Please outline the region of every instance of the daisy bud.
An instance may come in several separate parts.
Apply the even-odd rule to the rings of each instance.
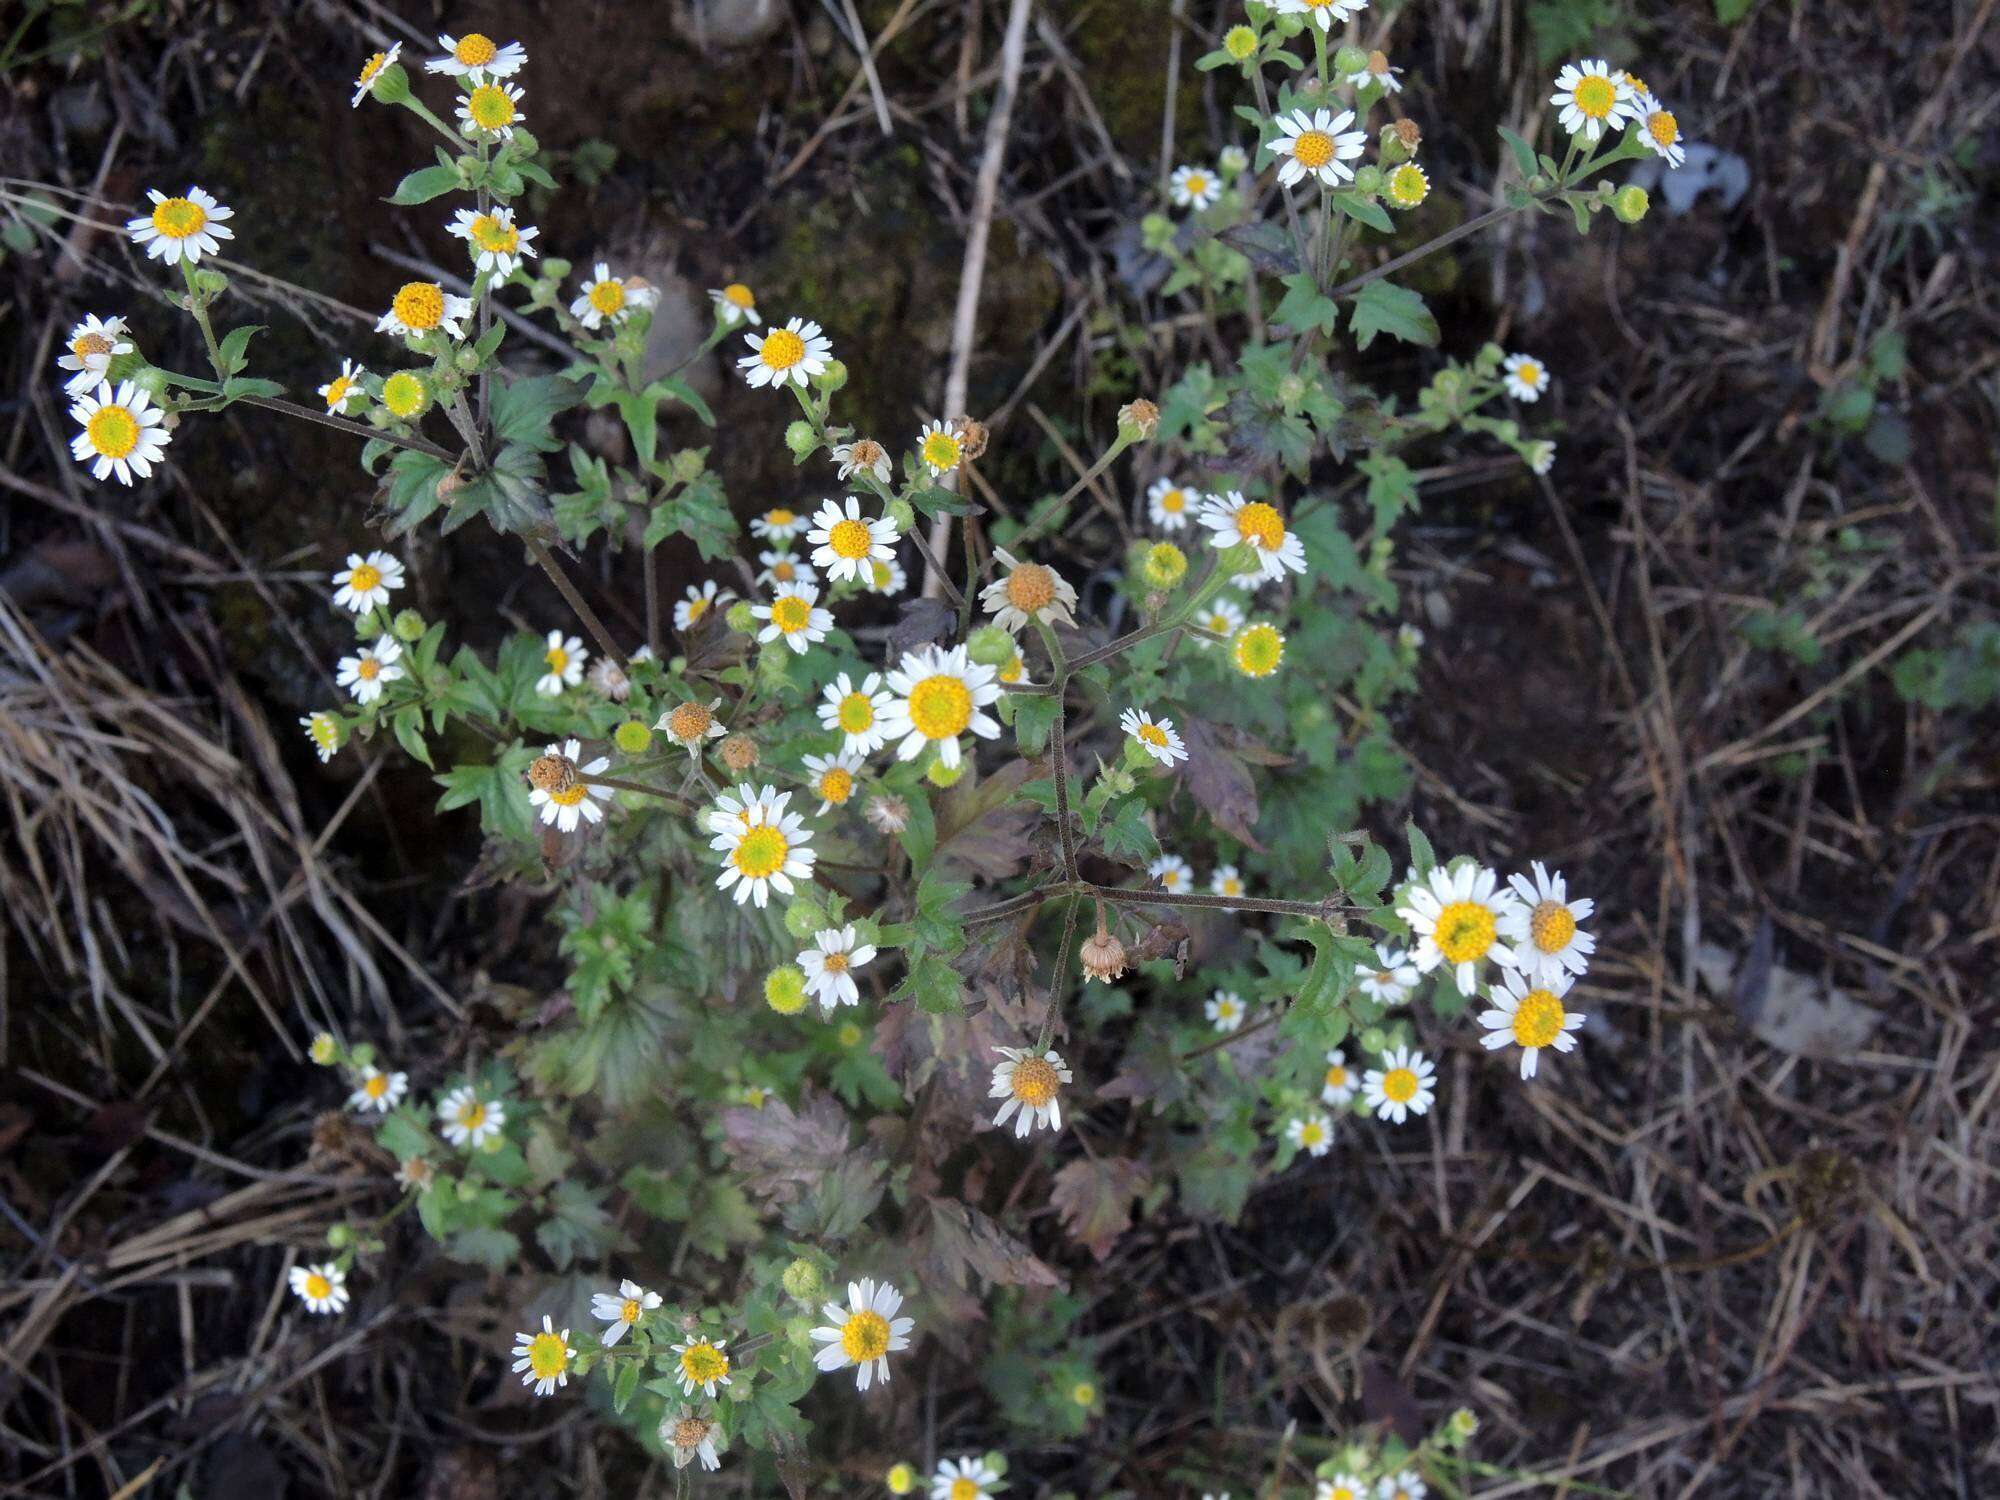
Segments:
[[[1295,373],[1288,373],[1279,380],[1275,392],[1281,404],[1290,411],[1296,409],[1303,400],[1308,390],[1306,379]],[[1363,168],[1364,172],[1373,169]],[[1357,189],[1360,182],[1357,176]]]
[[[617,748],[626,755],[637,756],[646,753],[652,742],[652,732],[642,721],[630,720],[619,725],[613,733],[613,741]]]
[[[883,794],[871,798],[864,808],[864,818],[880,833],[890,836],[898,835],[907,827],[909,815],[908,805],[903,798],[890,794]]]
[[[1361,1033],[1361,1045],[1363,1050],[1372,1054],[1379,1054],[1385,1051],[1390,1043],[1387,1033],[1381,1027],[1368,1027]]]
[[[907,534],[915,523],[915,509],[907,499],[898,497],[888,501],[883,514],[896,525],[899,534]]]
[[[353,1238],[352,1228],[344,1223],[337,1223],[328,1227],[326,1234],[326,1242],[329,1247],[337,1250],[346,1248]]]
[[[392,62],[383,67],[375,74],[369,91],[372,98],[381,103],[393,105],[406,103],[411,98],[407,71],[398,63]]]
[[[961,443],[961,461],[976,460],[984,454],[988,445],[989,435],[986,425],[966,415],[962,415],[953,419],[951,425]]]
[[[1371,164],[1360,167],[1356,172],[1352,189],[1358,194],[1365,197],[1371,197],[1380,193],[1383,183],[1383,175],[1379,168]]]
[[[1613,212],[1620,221],[1627,224],[1636,224],[1646,216],[1651,201],[1645,190],[1635,185],[1628,185],[1617,192],[1612,201]]]
[[[322,1066],[330,1066],[336,1061],[338,1051],[336,1041],[330,1033],[320,1031],[312,1040],[309,1050],[310,1059],[316,1064]]]
[[[1462,1407],[1453,1412],[1449,1420],[1450,1432],[1462,1441],[1475,1435],[1479,1426],[1478,1418],[1470,1409]]]
[[[457,349],[453,357],[454,366],[461,372],[467,374],[477,373],[481,362],[479,352],[470,345],[464,345]]]
[[[392,623],[392,631],[396,638],[406,644],[413,644],[423,636],[427,624],[417,611],[408,609],[398,612]]]
[[[1077,1381],[1070,1389],[1069,1396],[1074,1405],[1088,1409],[1095,1406],[1098,1394],[1096,1386],[1091,1381]]]
[[[849,377],[849,371],[845,363],[837,359],[829,359],[822,373],[816,379],[816,383],[826,392],[835,392],[843,388]]]
[[[1454,401],[1463,393],[1464,379],[1459,370],[1447,368],[1438,372],[1433,378],[1432,389],[1439,399],[1448,402]]]
[[[825,1283],[818,1267],[808,1259],[798,1258],[788,1265],[782,1275],[782,1284],[787,1295],[808,1306],[815,1304],[820,1296]]]
[[[986,625],[974,629],[968,638],[967,647],[970,660],[981,665],[997,667],[1009,661],[1015,652],[1012,636],[1003,627]]]
[[[193,283],[197,292],[203,296],[211,299],[220,296],[228,291],[230,283],[226,275],[218,271],[204,268],[196,271],[193,277]]]
[[[673,476],[680,484],[690,484],[700,478],[705,468],[704,454],[696,450],[678,450],[673,456],[671,463]]]
[[[718,755],[725,766],[734,774],[741,774],[748,771],[758,763],[759,755],[757,744],[749,735],[739,733],[726,736],[718,747]]]
[[[916,1487],[917,1475],[913,1466],[906,1462],[899,1462],[890,1468],[885,1475],[884,1482],[892,1495],[904,1496],[912,1493]]]
[[[1164,215],[1148,214],[1143,217],[1141,223],[1142,245],[1148,251],[1157,254],[1164,253],[1172,246],[1177,231],[1173,220]]]
[[[163,402],[170,387],[166,372],[149,365],[142,365],[129,376],[135,385],[156,402]]]
[[[806,458],[818,447],[819,439],[811,424],[802,419],[791,421],[784,436],[787,448],[797,458]]]
[[[1147,584],[1156,589],[1172,589],[1184,579],[1188,566],[1185,553],[1171,542],[1161,541],[1152,545],[1145,553],[1141,571]]]
[[[1080,963],[1086,974],[1100,981],[1108,983],[1118,978],[1124,970],[1126,962],[1126,950],[1116,935],[1101,928],[1083,943],[1079,952]]]
[[[754,634],[759,627],[751,604],[746,601],[738,601],[729,607],[724,618],[730,629],[740,634]]]
[[[1370,55],[1361,48],[1351,45],[1343,45],[1336,51],[1333,62],[1334,71],[1343,76],[1372,70]],[[1386,59],[1383,59],[1383,71],[1386,71]]]
[[[369,614],[357,617],[354,622],[354,629],[357,639],[363,641],[372,641],[382,634],[383,628],[378,616],[372,610]]]
[[[805,977],[798,965],[786,964],[772,969],[763,982],[764,995],[769,1008],[780,1015],[794,1015],[802,1011],[806,1003]]]
[[[1104,769],[1101,777],[1111,796],[1115,797],[1129,795],[1137,788],[1136,779],[1120,765],[1114,764]]]
[[[1144,398],[1138,398],[1120,408],[1118,415],[1118,428],[1120,436],[1130,442],[1150,440],[1157,430],[1159,410],[1156,404]]]
[[[948,788],[956,784],[963,776],[966,762],[962,761],[956,765],[947,766],[941,759],[935,759],[926,769],[925,776],[930,783],[941,788]]]
[[[1259,39],[1254,29],[1246,25],[1238,25],[1231,28],[1223,37],[1223,48],[1231,58],[1239,62],[1248,61],[1258,51]]]
[[[809,897],[802,897],[788,906],[784,919],[785,928],[790,936],[802,942],[810,940],[819,931],[840,924],[832,922],[825,910],[814,900]]]

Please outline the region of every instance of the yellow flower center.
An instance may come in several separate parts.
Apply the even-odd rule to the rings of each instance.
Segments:
[[[1141,742],[1159,748],[1165,748],[1168,743],[1167,735],[1160,726],[1150,723],[1141,723],[1136,730],[1136,736]]]
[[[619,1315],[620,1321],[629,1324],[636,1323],[641,1316],[642,1306],[638,1299],[626,1299],[620,1304]]]
[[[484,1125],[487,1119],[487,1110],[483,1103],[475,1099],[460,1105],[457,1116],[457,1123],[469,1130],[475,1130]]]
[[[1060,1082],[1056,1068],[1044,1058],[1026,1057],[1017,1061],[1012,1077],[1011,1088],[1014,1097],[1029,1106],[1037,1108],[1047,1105],[1057,1094]]]
[[[1228,896],[1234,897],[1242,894],[1243,886],[1241,880],[1234,877],[1227,877],[1221,882],[1219,893]]]
[[[494,60],[498,49],[491,39],[480,33],[470,33],[459,40],[453,54],[458,62],[469,67],[482,67]]]
[[[928,739],[937,740],[953,738],[967,728],[973,708],[972,693],[958,677],[940,674],[928,678],[914,685],[909,698],[910,717],[915,728]]]
[[[1055,577],[1049,568],[1035,563],[1024,563],[1013,570],[1006,579],[1005,596],[1009,604],[1024,613],[1032,614],[1048,606],[1056,598]]]
[[[831,952],[824,955],[822,963],[823,968],[827,973],[839,974],[847,972],[850,967],[850,961],[848,955],[842,952]]]
[[[1234,659],[1239,670],[1252,677],[1263,677],[1273,674],[1282,660],[1284,649],[1284,639],[1275,628],[1264,623],[1247,627],[1238,637],[1234,649]]]
[[[367,86],[387,64],[388,56],[387,52],[377,52],[366,60],[357,80],[357,86]]]
[[[852,795],[854,780],[852,774],[843,768],[835,767],[824,772],[819,779],[818,790],[822,800],[836,804],[844,804]],[[844,957],[841,961],[841,967],[845,966]],[[828,967],[832,967],[831,959]]]
[[[588,794],[587,785],[579,780],[570,785],[550,792],[549,800],[559,806],[566,807],[575,806],[582,803]]]
[[[852,1313],[843,1326],[841,1334],[841,1348],[851,1361],[858,1363],[882,1357],[887,1351],[890,1338],[890,1329],[887,1320],[873,1310],[863,1310]]]
[[[676,1447],[683,1450],[697,1448],[707,1437],[710,1424],[704,1420],[694,1417],[683,1417],[676,1422],[673,1431],[673,1442]]]
[[[151,214],[152,227],[163,237],[176,240],[185,239],[199,233],[207,222],[207,213],[200,205],[184,197],[172,197],[157,203]]]
[[[774,581],[780,583],[789,583],[796,577],[796,565],[787,558],[782,558],[771,565],[770,572]]]
[[[374,590],[381,582],[382,576],[378,569],[368,563],[362,563],[351,569],[349,577],[349,586],[359,594]]]
[[[948,1493],[948,1500],[981,1500],[982,1492],[976,1482],[960,1475],[951,1482]]]
[[[426,392],[420,377],[408,372],[398,372],[385,379],[382,391],[382,402],[393,415],[401,418],[410,416],[421,408],[426,398]]]
[[[326,403],[330,411],[341,406],[354,386],[354,382],[351,377],[343,375],[337,377],[329,383],[325,395]]]
[[[732,283],[722,289],[722,295],[725,300],[735,306],[747,310],[754,309],[755,303],[754,295],[749,287],[739,283]]]
[[[70,347],[72,354],[82,360],[88,360],[94,357],[109,356],[114,348],[112,341],[101,333],[87,332],[72,341]]]
[[[364,681],[373,681],[378,677],[382,669],[382,663],[372,655],[363,655],[358,659],[357,670],[358,677]]]
[[[516,116],[512,100],[502,87],[488,84],[474,89],[467,99],[467,112],[473,123],[481,129],[492,131],[510,125]]]
[[[1414,206],[1422,202],[1428,195],[1428,182],[1422,170],[1413,164],[1406,163],[1395,170],[1390,176],[1389,189],[1392,200],[1400,206]]]
[[[786,595],[776,599],[771,608],[771,622],[783,633],[789,635],[805,631],[810,624],[811,606],[802,596]]]
[[[1525,361],[1514,370],[1515,377],[1523,384],[1532,388],[1540,384],[1543,377],[1542,367],[1535,361]]]
[[[859,520],[847,519],[839,522],[831,528],[829,535],[829,545],[837,557],[852,561],[861,560],[869,555],[873,546],[873,537],[869,527]]]
[[[1298,163],[1310,170],[1316,170],[1325,166],[1334,159],[1336,143],[1328,133],[1316,130],[1310,130],[1300,134],[1296,139],[1293,154]]]
[[[569,653],[561,645],[547,649],[544,660],[552,674],[559,676],[565,675],[570,661]]]
[[[1573,88],[1573,101],[1580,112],[1590,119],[1602,120],[1608,117],[1617,101],[1617,88],[1608,77],[1592,74],[1582,78]]]
[[[604,315],[615,315],[623,308],[626,298],[623,282],[615,278],[606,278],[589,289],[588,300],[593,309]]]
[[[1300,1134],[1300,1145],[1304,1147],[1317,1146],[1325,1140],[1325,1129],[1316,1121],[1307,1121],[1302,1126]]]
[[[1380,50],[1374,50],[1369,53],[1366,62],[1366,71],[1375,75],[1386,75],[1389,71],[1389,64],[1386,54]]]
[[[1413,1069],[1401,1067],[1387,1071],[1382,1081],[1382,1092],[1387,1099],[1397,1103],[1406,1103],[1417,1094],[1419,1083],[1418,1077]]]
[[[732,863],[745,878],[754,880],[768,877],[782,869],[789,852],[788,840],[776,826],[766,824],[753,828],[746,833],[731,856]]]
[[[841,1047],[848,1049],[858,1046],[863,1037],[863,1032],[857,1024],[849,1022],[841,1026],[837,1034],[837,1039]]]
[[[1494,942],[1496,926],[1494,914],[1490,908],[1478,902],[1460,901],[1444,906],[1435,924],[1434,941],[1446,960],[1454,965],[1474,961],[1485,955]]]
[[[713,714],[707,706],[692,702],[685,702],[676,707],[668,717],[667,731],[672,738],[683,743],[689,743],[707,734],[713,724]]]
[[[1231,1020],[1238,1014],[1240,1007],[1234,1000],[1225,999],[1217,1002],[1216,1020],[1221,1021]],[[1162,876],[1162,884],[1168,886],[1177,883],[1180,878],[1179,871],[1171,871]]]
[[[1664,147],[1673,145],[1677,141],[1678,131],[1677,120],[1673,114],[1664,110],[1658,110],[1649,115],[1646,121],[1646,128],[1653,141],[1658,145]]]
[[[805,344],[800,335],[789,329],[774,329],[765,338],[758,352],[761,363],[773,371],[786,371],[799,364],[805,358]]]
[[[470,227],[470,237],[484,251],[501,254],[512,253],[518,249],[521,235],[514,225],[489,214],[476,216]]]
[[[412,331],[422,332],[438,327],[443,317],[445,304],[441,288],[437,284],[413,282],[405,285],[396,293],[391,308],[400,323]]]
[[[1625,71],[1622,76],[1628,87],[1636,93],[1649,93],[1650,91],[1640,76]]]
[[[303,1284],[307,1297],[316,1300],[324,1300],[332,1294],[332,1284],[328,1278],[317,1272],[309,1272],[305,1278]]]
[[[1011,684],[1021,681],[1025,671],[1025,663],[1017,651],[997,671],[998,681]]]
[[[1237,530],[1243,540],[1259,550],[1274,551],[1281,547],[1285,537],[1284,521],[1274,507],[1262,502],[1253,502],[1242,507],[1235,517]]]
[[[729,1374],[730,1364],[727,1355],[709,1342],[701,1342],[690,1346],[681,1354],[681,1366],[688,1379],[697,1384],[706,1384],[718,1381]]]
[[[1204,173],[1192,173],[1185,180],[1185,188],[1190,196],[1197,197],[1206,193],[1208,186],[1208,180]]]
[[[776,530],[794,526],[797,520],[796,513],[781,507],[766,512],[763,519],[767,527]]]
[[[121,459],[130,454],[137,445],[141,426],[128,408],[116,405],[106,405],[90,416],[86,429],[91,445],[97,453],[106,458]]]
[[[708,598],[698,596],[687,601],[686,612],[690,625],[702,618],[710,607]]]
[[[1577,931],[1577,922],[1567,905],[1551,900],[1543,900],[1532,910],[1530,921],[1530,934],[1537,948],[1544,953],[1559,953],[1567,947]]]
[[[1325,1086],[1333,1088],[1343,1088],[1348,1085],[1349,1073],[1343,1065],[1335,1064],[1328,1067],[1325,1074]]]
[[[933,432],[924,438],[920,455],[928,465],[937,470],[949,470],[955,467],[959,460],[961,444],[954,435],[944,432]]]
[[[1082,1406],[1089,1406],[1095,1402],[1097,1394],[1094,1385],[1088,1382],[1078,1382],[1072,1389],[1070,1393],[1072,1401],[1076,1404]]]
[[[539,1378],[547,1380],[563,1373],[567,1367],[569,1351],[562,1338],[554,1333],[544,1332],[534,1336],[529,1345],[527,1355],[532,1373]]]
[[[1162,494],[1159,503],[1161,510],[1167,514],[1179,514],[1184,511],[1187,503],[1184,491],[1175,487]]]
[[[376,1073],[369,1076],[363,1084],[363,1091],[370,1099],[380,1099],[388,1093],[389,1080],[386,1074]]]
[[[873,704],[867,695],[856,692],[848,695],[839,701],[836,718],[841,729],[848,734],[861,734],[872,727],[875,716]]]
[[[1524,1048],[1542,1048],[1553,1042],[1563,1029],[1565,1013],[1560,1001],[1548,989],[1534,989],[1516,1005],[1512,1023],[1512,1030],[1515,1041]]]

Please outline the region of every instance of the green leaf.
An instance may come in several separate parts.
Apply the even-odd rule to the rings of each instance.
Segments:
[[[903,795],[907,810],[907,820],[899,838],[915,869],[923,869],[928,866],[936,845],[935,815],[927,792],[920,784]]]
[[[928,1015],[958,1014],[963,1012],[962,981],[956,969],[944,959],[926,955],[917,960],[892,999],[910,998]]]
[[[247,364],[247,347],[251,338],[263,329],[264,325],[247,325],[233,330],[224,337],[220,344],[220,353],[225,371],[232,375],[241,371]]]
[[[1441,330],[1419,294],[1378,279],[1362,289],[1354,298],[1350,324],[1358,349],[1367,350],[1378,333],[1386,332],[1406,342],[1431,347],[1439,342]]]
[[[1032,757],[1039,757],[1047,747],[1059,706],[1057,698],[1052,694],[1033,695],[1017,694],[1013,696],[1015,733],[1022,754]]]
[[[1531,179],[1536,175],[1538,169],[1533,149],[1520,135],[1504,126],[1500,126],[1499,133],[1512,152],[1515,162],[1523,180]]]
[[[398,710],[391,719],[391,726],[397,740],[404,750],[427,767],[433,767],[433,762],[421,730],[422,711],[420,705],[410,704]]]
[[[222,396],[224,405],[251,396],[271,399],[281,397],[286,389],[279,383],[271,380],[247,377],[233,376],[222,385]]]
[[[446,1253],[455,1259],[474,1263],[496,1273],[506,1270],[519,1257],[521,1246],[518,1236],[506,1229],[494,1227],[476,1227],[463,1230],[452,1236],[446,1247]]]
[[[1387,212],[1374,201],[1353,191],[1335,192],[1332,196],[1333,202],[1353,219],[1384,234],[1393,234],[1396,230],[1394,224]]]
[[[1742,20],[1754,6],[1756,0],[1714,0],[1715,15],[1718,22],[1724,25],[1733,25]]]
[[[577,383],[554,376],[541,376],[500,383],[492,392],[491,413],[494,432],[503,442],[520,444],[544,453],[555,451],[563,445],[550,431],[555,415],[582,402],[584,389]]]
[[[1311,328],[1330,335],[1338,328],[1339,307],[1321,292],[1311,274],[1299,272],[1281,279],[1288,290],[1270,316],[1273,323],[1302,332]]]
[[[1409,849],[1411,867],[1418,879],[1424,879],[1437,864],[1436,856],[1428,839],[1412,820],[1406,823],[1406,837]]]
[[[416,170],[405,176],[387,201],[398,206],[411,206],[420,205],[461,187],[461,178],[455,167],[441,165]]]
[[[637,1390],[647,1362],[643,1359],[625,1358],[619,1362],[619,1367],[613,1379],[614,1412],[622,1413]]]

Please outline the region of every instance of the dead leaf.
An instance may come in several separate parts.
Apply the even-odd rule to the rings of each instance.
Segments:
[[[1152,1183],[1149,1174],[1139,1162],[1119,1157],[1103,1157],[1072,1160],[1057,1172],[1049,1197],[1069,1232],[1101,1262],[1108,1258],[1118,1238],[1131,1226],[1131,1202],[1145,1193]]]
[[[900,660],[904,653],[915,651],[944,639],[955,630],[956,615],[942,599],[920,597],[904,601],[898,617],[887,633],[887,659],[892,662]]]
[[[954,1199],[928,1198],[928,1221],[917,1242],[918,1283],[928,1290],[940,1283],[968,1289],[970,1275],[976,1275],[989,1285],[1062,1287],[1062,1278],[1023,1243],[999,1227],[987,1214]]]
[[[1151,1029],[1139,1033],[1128,1048],[1120,1071],[1098,1090],[1099,1097],[1106,1100],[1123,1098],[1150,1105],[1156,1114],[1188,1097],[1190,1088],[1188,1072],[1177,1053],[1170,1035],[1163,1030]]]
[[[807,1091],[796,1111],[782,1099],[771,1097],[761,1107],[739,1106],[723,1110],[724,1145],[749,1190],[781,1203],[790,1201],[836,1167],[849,1152],[849,1121],[839,1102],[828,1096]]]
[[[1244,760],[1226,747],[1213,727],[1200,719],[1190,719],[1183,730],[1189,758],[1183,770],[1183,783],[1216,826],[1253,849],[1263,851],[1252,832],[1261,811],[1254,783]]]

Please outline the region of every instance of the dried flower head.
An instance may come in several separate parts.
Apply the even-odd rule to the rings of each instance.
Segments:
[[[1080,962],[1087,975],[1102,982],[1110,982],[1121,976],[1126,964],[1126,950],[1117,936],[1100,926],[1097,932],[1083,943],[1079,952]]]
[[[758,763],[759,753],[756,741],[747,734],[731,734],[724,739],[718,748],[718,753],[723,763],[732,773],[739,774],[747,771]]]
[[[951,425],[961,444],[961,458],[968,461],[976,460],[982,456],[988,446],[989,432],[985,424],[967,415],[960,415],[952,420]]]
[[[870,825],[883,835],[898,836],[908,826],[909,812],[908,804],[902,797],[890,794],[873,796],[864,807],[864,816]]]
[[[1131,429],[1136,435],[1136,440],[1151,440],[1158,427],[1159,409],[1155,403],[1143,398],[1138,398],[1120,408],[1117,419],[1120,430]]]

